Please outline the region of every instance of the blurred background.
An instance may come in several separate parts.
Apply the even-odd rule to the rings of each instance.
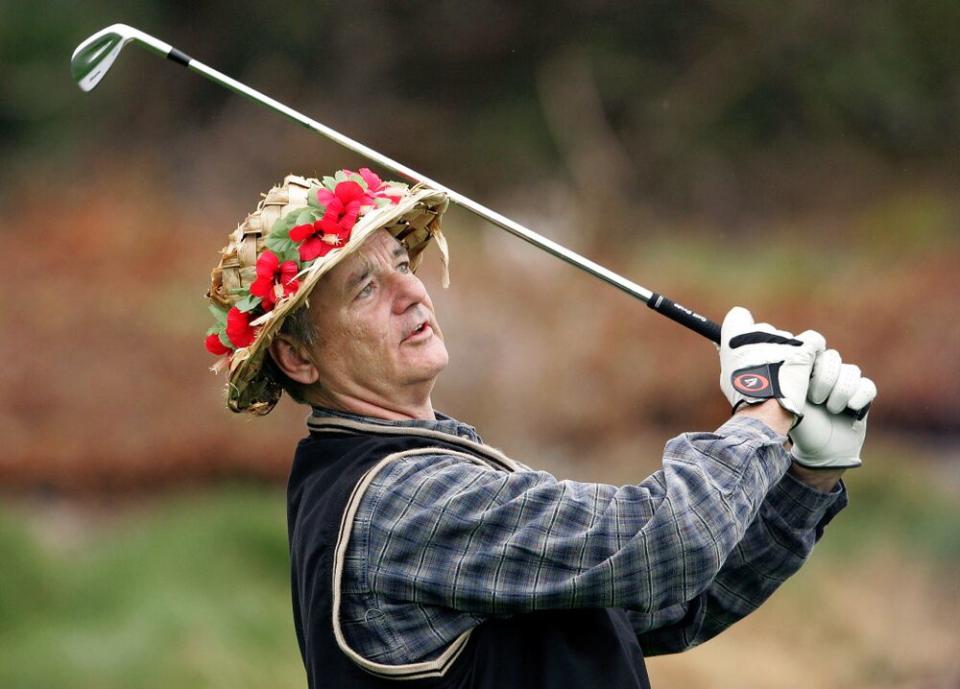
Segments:
[[[0,229],[6,287],[0,290],[0,443],[0,687],[303,687],[305,679],[290,619],[283,484],[306,411],[286,400],[266,419],[239,418],[226,411],[202,341],[210,319],[203,296],[227,235],[286,172],[318,176],[365,162],[286,120],[136,47],[128,48],[95,93],[82,94],[69,75],[69,55],[84,38],[113,22],[126,22],[641,283],[718,319],[735,303],[789,331],[813,327],[879,384],[862,468],[847,475],[851,506],[831,525],[808,565],[759,611],[698,650],[649,662],[656,687],[960,687],[960,163],[960,5],[952,0],[817,2],[390,2],[372,0],[280,6],[243,0],[205,2],[8,0],[0,4]],[[566,479],[639,482],[658,467],[663,443],[678,432],[716,428],[727,416],[713,346],[597,280],[454,208],[444,222],[452,253],[452,287],[441,291],[435,255],[423,266],[453,358],[434,394],[435,407],[476,425],[489,443]]]

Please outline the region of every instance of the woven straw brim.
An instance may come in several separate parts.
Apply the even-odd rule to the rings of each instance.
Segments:
[[[347,243],[342,247],[333,250],[300,273],[298,291],[279,301],[273,309],[251,323],[258,328],[256,339],[248,347],[236,349],[231,358],[227,387],[226,405],[233,411],[262,415],[270,412],[279,400],[282,390],[277,382],[263,370],[263,363],[269,344],[280,329],[286,316],[307,304],[310,293],[324,275],[362,246],[369,236],[380,229],[386,229],[405,246],[414,272],[419,265],[422,253],[431,240],[435,240],[441,255],[444,288],[448,283],[448,253],[445,239],[440,230],[440,220],[448,205],[448,196],[436,190],[417,186],[396,203],[372,210],[358,220]],[[225,250],[221,264],[214,272],[214,288],[209,296],[213,301],[223,302],[232,289],[247,288],[256,277],[256,257],[263,251],[263,240],[269,232],[274,220],[299,207],[306,207],[305,199],[300,205],[300,188],[318,182],[290,176],[284,180],[284,186],[289,193],[274,204],[282,206],[274,213],[266,214],[271,198],[269,193],[258,209],[236,231],[233,242]],[[224,270],[224,263],[234,264],[230,270]]]

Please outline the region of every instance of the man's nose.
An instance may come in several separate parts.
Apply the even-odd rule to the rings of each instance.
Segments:
[[[412,306],[424,301],[427,293],[423,284],[412,272],[405,273],[395,272],[392,276],[394,295],[394,310],[398,313],[403,313]]]

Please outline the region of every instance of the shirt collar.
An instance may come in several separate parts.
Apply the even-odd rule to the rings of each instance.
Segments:
[[[483,442],[476,430],[473,426],[459,421],[438,411],[434,412],[435,420],[388,420],[365,416],[313,405],[311,418],[315,420],[325,417],[341,418],[361,422],[394,427],[415,427],[444,433],[478,443]]]

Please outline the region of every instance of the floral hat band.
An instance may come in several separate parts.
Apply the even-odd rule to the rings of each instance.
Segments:
[[[212,283],[207,295],[215,322],[206,334],[206,350],[221,358],[211,367],[215,372],[228,371],[227,405],[232,411],[267,414],[283,394],[280,385],[262,366],[267,347],[287,315],[306,304],[310,292],[322,276],[358,248],[375,230],[386,229],[406,247],[414,271],[430,239],[435,240],[441,255],[444,288],[449,283],[447,244],[440,230],[440,220],[449,203],[444,193],[421,185],[412,187],[398,182],[385,182],[366,167],[356,172],[342,170],[321,180],[288,175],[281,184],[271,189],[232,234],[211,277]]]

